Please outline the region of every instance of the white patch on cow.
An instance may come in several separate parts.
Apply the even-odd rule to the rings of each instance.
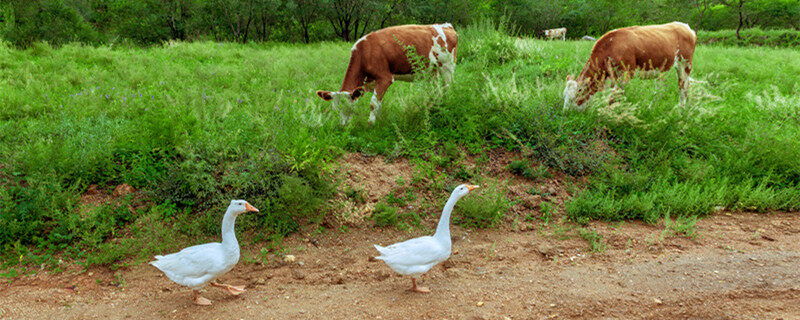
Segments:
[[[377,97],[376,93],[373,90],[373,94],[370,102],[371,110],[370,115],[368,121],[370,124],[374,124],[376,120],[376,118],[380,111],[381,106],[381,102]]]
[[[672,22],[680,25],[686,28],[692,33],[696,40],[696,32],[692,29],[691,28],[688,24],[682,22],[676,21]]]
[[[575,105],[574,100],[578,90],[578,85],[577,81],[573,80],[567,80],[565,88],[563,92],[564,100],[563,110],[565,111],[577,106]]]
[[[443,29],[446,28],[453,28],[453,26],[449,23],[446,23],[442,24],[435,24],[431,26],[438,34],[438,36],[434,38],[434,42],[436,42],[436,38],[439,37],[443,38],[445,45],[445,49],[447,46],[447,39],[446,34],[445,34]]]
[[[447,23],[443,24],[437,24],[430,26],[438,33],[432,39],[432,46],[429,52],[428,57],[431,63],[437,67],[437,72],[443,79],[447,83],[452,82],[455,69],[455,59],[452,53],[448,49],[447,38],[443,28],[452,28],[452,24]],[[444,48],[438,43],[440,38],[443,40]]]
[[[351,49],[351,53],[352,52],[356,51],[357,47],[357,45],[361,42],[366,40],[369,35],[369,34],[362,36],[361,38],[357,40]]]
[[[436,45],[438,44],[438,40],[440,37],[443,41],[445,50],[447,50],[447,38],[445,33],[443,29],[447,27],[452,28],[452,27],[453,26],[448,23],[444,23],[446,24],[435,24],[431,26],[437,33],[437,35],[432,38],[433,44]]]

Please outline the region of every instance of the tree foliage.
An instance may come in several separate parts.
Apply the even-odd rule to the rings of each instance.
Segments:
[[[396,24],[449,22],[459,25],[471,24],[476,18],[486,17],[495,19],[506,18],[522,35],[539,36],[542,30],[560,27],[568,27],[568,36],[599,35],[611,29],[629,25],[683,21],[705,30],[737,29],[757,27],[764,29],[800,29],[800,0],[476,0],[166,0],[6,0],[0,4],[0,36],[18,46],[27,46],[36,41],[46,41],[54,45],[75,41],[89,43],[113,43],[124,40],[139,44],[155,44],[171,40],[213,39],[219,41],[275,41],[306,42],[337,39],[352,41],[371,31]]]

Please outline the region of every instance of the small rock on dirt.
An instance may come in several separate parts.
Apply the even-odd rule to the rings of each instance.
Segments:
[[[441,265],[445,270],[451,268],[455,266],[453,262],[450,260],[445,260]]]
[[[136,190],[130,185],[126,183],[124,183],[115,187],[113,194],[113,196],[118,197],[124,196],[132,193]]]
[[[476,305],[479,307],[481,307],[485,304],[484,303],[483,301],[479,301]]]
[[[291,263],[296,261],[296,257],[293,255],[286,255],[283,260],[283,261],[287,263]]]
[[[295,269],[293,269],[291,273],[292,273],[292,277],[297,280],[301,280],[305,278],[305,274],[299,270]]]
[[[94,195],[99,193],[99,190],[97,185],[96,184],[93,184],[89,185],[85,193],[85,194],[90,195]]]

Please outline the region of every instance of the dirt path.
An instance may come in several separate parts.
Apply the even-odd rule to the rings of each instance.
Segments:
[[[240,297],[231,297],[209,288],[206,296],[215,302],[210,308],[190,305],[189,291],[174,284],[149,265],[134,266],[114,273],[98,268],[78,274],[48,275],[44,273],[1,284],[0,290],[0,319],[428,319],[739,319],[800,319],[800,215],[784,213],[760,214],[716,214],[697,222],[698,237],[690,239],[675,236],[660,240],[663,227],[632,223],[613,224],[595,223],[587,227],[604,236],[606,251],[599,253],[587,253],[588,243],[562,226],[540,230],[493,230],[473,232],[454,227],[454,256],[442,266],[434,268],[421,282],[433,290],[431,294],[415,294],[405,291],[411,281],[392,273],[381,261],[370,261],[375,254],[372,243],[386,244],[413,236],[408,233],[367,227],[351,230],[345,234],[328,233],[308,240],[296,235],[284,244],[298,259],[293,263],[241,263],[222,280],[234,284],[247,284],[248,291]]]

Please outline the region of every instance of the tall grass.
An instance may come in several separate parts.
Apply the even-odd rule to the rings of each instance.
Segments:
[[[800,31],[788,29],[770,30],[765,30],[758,28],[753,28],[749,29],[744,29],[740,31],[741,38],[737,37],[736,30],[698,31],[698,43],[709,45],[738,46],[761,46],[795,48],[800,47]]]
[[[654,80],[632,80],[616,103],[608,106],[600,93],[585,113],[561,111],[565,75],[578,73],[589,54],[591,43],[526,40],[509,37],[506,25],[486,22],[459,29],[459,56],[455,81],[446,88],[434,81],[395,84],[390,88],[375,126],[367,125],[369,97],[358,101],[352,123],[342,128],[330,104],[316,97],[314,91],[337,89],[347,65],[351,43],[237,45],[222,43],[177,43],[145,49],[68,45],[56,50],[43,43],[22,51],[0,43],[0,141],[0,249],[10,257],[26,247],[52,251],[73,247],[75,243],[94,245],[112,240],[119,229],[157,219],[187,238],[217,234],[224,205],[230,198],[245,198],[261,209],[261,214],[242,219],[239,230],[250,230],[259,238],[289,233],[306,221],[319,221],[333,192],[331,169],[343,151],[427,159],[442,159],[435,149],[458,145],[473,151],[485,146],[532,150],[531,156],[551,168],[573,175],[587,175],[589,183],[565,207],[572,219],[641,219],[652,222],[669,212],[677,216],[707,215],[716,205],[736,210],[800,210],[800,112],[798,105],[800,70],[800,54],[795,49],[699,47],[696,53],[693,78],[708,82],[693,84],[688,108],[678,108],[677,80],[674,71]],[[126,210],[108,222],[100,214],[85,214],[79,207],[79,197],[92,183],[106,189],[123,182],[143,191],[144,199],[134,199],[155,210],[128,211],[125,206],[113,206],[107,210]],[[452,181],[465,176],[465,172],[449,173],[446,163],[436,163],[429,171],[444,170]],[[432,188],[440,189],[450,182],[439,181]]]

